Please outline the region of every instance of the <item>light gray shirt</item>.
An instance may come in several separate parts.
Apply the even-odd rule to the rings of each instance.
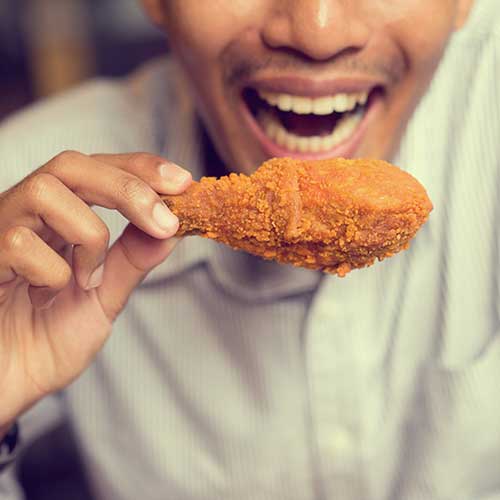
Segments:
[[[500,26],[497,0],[479,0],[467,29],[453,36],[437,74],[408,127],[395,163],[406,169],[425,185],[436,208],[408,251],[342,279],[264,261],[197,237],[186,238],[167,261],[151,272],[114,325],[114,333],[89,369],[58,398],[47,398],[21,420],[26,435],[41,431],[58,411],[71,419],[98,500],[230,499],[343,500],[500,500],[500,331],[499,327],[500,105]],[[193,170],[195,178],[201,176],[201,152],[192,104],[176,86],[175,69],[169,64],[154,62],[124,81],[96,80],[57,98],[37,105],[6,121],[0,129],[0,189],[6,189],[63,149],[97,152],[149,151],[159,153]],[[119,214],[97,208],[115,238],[127,223]],[[0,476],[0,499],[18,499],[11,474]]]

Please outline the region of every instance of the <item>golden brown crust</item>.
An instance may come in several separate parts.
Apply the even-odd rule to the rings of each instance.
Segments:
[[[179,235],[194,234],[215,239],[231,246],[268,259],[337,274],[341,277],[354,268],[364,267],[406,248],[417,231],[428,218],[432,205],[423,187],[411,175],[381,160],[357,160],[335,159],[312,161],[277,158],[266,162],[250,177],[243,174],[231,174],[220,179],[204,178],[181,195],[163,197],[167,204],[180,218]]]

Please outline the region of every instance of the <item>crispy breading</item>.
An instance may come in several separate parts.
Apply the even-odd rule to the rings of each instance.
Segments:
[[[179,235],[199,235],[213,239],[264,258],[344,276],[350,269],[365,267],[408,247],[410,241],[428,218],[432,205],[422,185],[408,173],[384,161],[365,159],[333,159],[312,161],[283,158],[276,158],[267,161],[250,176],[232,173],[219,179],[208,177],[194,183],[182,195],[162,197],[170,208],[180,219]]]

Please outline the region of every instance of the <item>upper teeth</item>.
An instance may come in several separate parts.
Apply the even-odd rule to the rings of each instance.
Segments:
[[[277,107],[283,111],[292,111],[298,114],[306,114],[327,115],[336,112],[344,112],[353,110],[357,104],[363,105],[366,104],[368,97],[368,92],[350,93],[342,93],[331,96],[326,96],[315,98],[263,91],[258,91],[260,97],[271,105]]]
[[[291,151],[298,151],[304,153],[313,153],[326,152],[337,146],[351,136],[357,128],[363,117],[363,112],[361,109],[354,113],[345,114],[338,122],[330,134],[319,136],[301,136],[289,131],[282,125],[280,121],[274,114],[264,111],[258,115],[258,119],[268,137],[277,144]]]

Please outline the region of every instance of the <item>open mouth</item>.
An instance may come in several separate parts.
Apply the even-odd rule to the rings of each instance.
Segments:
[[[276,156],[289,154],[306,157],[343,156],[352,156],[361,139],[361,132],[370,110],[383,92],[382,88],[378,87],[356,92],[312,97],[262,90],[248,87],[243,90],[243,100],[250,114],[254,131],[269,154]]]

